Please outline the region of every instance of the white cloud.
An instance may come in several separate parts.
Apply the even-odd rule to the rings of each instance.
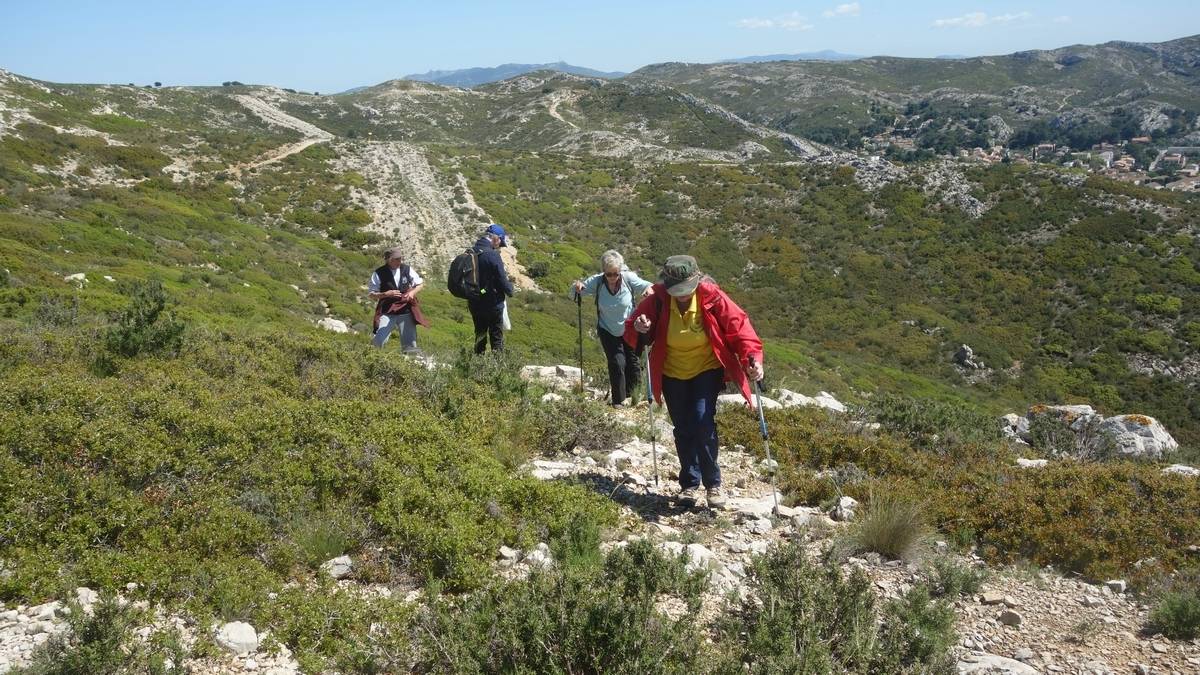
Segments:
[[[1070,16],[1063,15],[1056,17],[1052,20],[1054,23],[1063,24],[1072,22]]]
[[[852,2],[839,5],[833,9],[825,10],[822,15],[826,18],[834,18],[844,16],[859,16],[861,10],[860,3],[856,2]]]
[[[734,23],[736,27],[749,29],[779,29],[793,31],[811,30],[813,26],[798,12],[793,12],[774,18],[744,18]]]
[[[1012,13],[990,16],[984,12],[974,12],[955,17],[935,20],[931,26],[938,28],[979,28],[990,25],[1010,24],[1016,22],[1025,21],[1032,18],[1032,14],[1026,11]]]

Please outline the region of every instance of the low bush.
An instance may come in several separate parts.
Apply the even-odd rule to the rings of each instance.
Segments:
[[[1147,629],[1153,633],[1159,633],[1172,639],[1185,640],[1192,640],[1200,636],[1200,577],[1193,574],[1172,583],[1165,589],[1160,592],[1153,608],[1148,616]]]
[[[412,619],[413,605],[396,598],[365,597],[363,593],[340,588],[331,581],[323,581],[314,587],[291,587],[280,590],[276,598],[255,615],[254,624],[272,626],[271,639],[288,645],[295,651],[303,672],[326,672],[333,670],[350,673],[384,673],[408,671],[409,656],[411,649],[407,629]]]
[[[792,673],[954,673],[948,650],[953,641],[953,610],[943,602],[931,601],[927,590],[918,586],[898,599],[879,607],[871,583],[859,569],[845,575],[837,563],[829,559],[814,563],[806,558],[802,549],[793,545],[775,548],[754,563],[749,579],[760,601],[746,603],[719,621],[716,647],[723,655],[715,672]]]
[[[865,508],[860,509],[848,535],[850,544],[856,552],[875,552],[889,559],[910,559],[916,555],[919,547],[927,539],[928,529],[924,519],[925,506],[903,495],[890,492],[875,491],[871,494]]]
[[[577,399],[565,399],[533,408],[529,415],[529,420],[535,432],[532,439],[535,443],[529,447],[537,455],[548,456],[569,452],[576,447],[597,451],[610,449],[633,436],[631,430],[619,423],[615,417],[608,412],[606,405],[596,401]]]
[[[688,673],[700,670],[701,636],[692,614],[698,609],[704,578],[686,573],[683,558],[665,558],[649,541],[641,541],[609,553],[602,566],[590,555],[576,556],[573,563],[561,564],[551,571],[534,573],[528,580],[512,583],[498,583],[458,601],[437,599],[417,617],[412,631],[416,645],[415,672],[642,673]],[[661,604],[678,604],[681,616],[675,619],[658,609]]]
[[[67,616],[68,630],[52,636],[34,651],[29,666],[8,670],[9,675],[76,675],[83,673],[98,675],[113,675],[136,672],[151,675],[181,675],[187,672],[182,665],[185,653],[178,634],[173,632],[152,633],[145,641],[137,640],[134,629],[149,623],[152,617],[130,605],[120,606],[114,596],[103,594],[90,615],[85,614],[77,603],[70,603]]]
[[[135,285],[130,292],[130,304],[113,317],[114,323],[104,334],[104,346],[114,354],[126,357],[133,357],[142,353],[163,353],[177,349],[181,345],[184,326],[168,308],[168,300],[160,282],[146,282]]]
[[[941,450],[968,442],[983,443],[1000,440],[999,426],[992,417],[960,404],[910,398],[889,394],[883,394],[873,398],[860,409],[861,416],[876,420],[886,430],[909,439],[914,445],[937,450]]]
[[[1031,445],[1046,457],[1063,457],[1092,462],[1101,462],[1114,459],[1118,455],[1119,450],[1111,434],[1101,430],[1101,420],[1088,420],[1076,421],[1060,419],[1055,414],[1034,414],[1030,427]]]
[[[0,576],[0,599],[31,604],[55,593],[65,579],[100,589],[137,581],[150,600],[183,601],[192,615],[230,620],[260,617],[291,578],[308,578],[321,562],[343,552],[365,563],[354,572],[365,580],[433,582],[450,591],[470,590],[491,578],[491,565],[501,544],[525,547],[561,539],[572,522],[583,520],[602,528],[616,521],[614,504],[583,487],[514,476],[491,454],[499,419],[512,419],[533,444],[547,443],[536,434],[553,431],[550,419],[535,422],[512,364],[429,371],[402,358],[323,332],[294,333],[270,328],[235,333],[204,327],[187,333],[175,355],[143,352],[123,360],[116,375],[101,378],[90,373],[86,329],[14,332],[3,343],[0,380],[0,509],[6,524],[0,538],[7,574]],[[294,651],[315,650],[323,660],[331,649],[289,642]]]
[[[780,464],[779,482],[782,490],[795,502],[816,505],[840,495],[837,490],[866,502],[872,493],[888,493],[925,504],[925,521],[963,546],[975,545],[980,554],[993,562],[1008,563],[1021,559],[1102,580],[1123,576],[1134,582],[1158,572],[1144,566],[1135,570],[1134,563],[1150,556],[1157,559],[1161,568],[1172,569],[1188,562],[1187,547],[1200,538],[1200,522],[1189,515],[1200,511],[1200,484],[1185,477],[1161,474],[1161,466],[1123,460],[1098,463],[1055,461],[1035,471],[1016,467],[1010,450],[1002,444],[957,443],[934,453],[890,433],[862,434],[818,411],[767,411],[773,449]],[[717,416],[722,442],[758,449],[758,421],[738,410]],[[839,486],[815,473],[843,466],[852,463],[866,473],[867,479]]]
[[[941,556],[933,559],[926,568],[924,574],[932,595],[939,597],[945,596],[954,597],[974,594],[980,589],[987,578],[987,572],[986,568],[972,566],[958,561],[948,556]]]

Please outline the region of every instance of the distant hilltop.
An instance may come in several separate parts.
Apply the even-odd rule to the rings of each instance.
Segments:
[[[720,63],[755,63],[777,61],[851,61],[863,58],[863,56],[843,53],[832,50],[820,50],[822,51],[790,54],[775,54],[743,57],[724,60]]]
[[[573,65],[561,62],[538,64],[522,64],[510,63],[492,67],[481,67],[453,70],[432,70],[425,73],[405,75],[403,79],[421,81],[450,86],[469,88],[515,77],[539,70],[549,70],[589,77],[595,77],[608,79],[621,77],[627,74],[623,72],[606,72]]]

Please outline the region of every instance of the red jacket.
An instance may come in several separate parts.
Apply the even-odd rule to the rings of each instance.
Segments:
[[[705,328],[716,358],[723,368],[725,381],[737,383],[749,405],[754,406],[749,380],[743,370],[748,358],[753,356],[757,362],[762,363],[763,350],[761,341],[752,326],[746,312],[712,281],[705,280],[696,289],[698,304]],[[653,286],[653,294],[643,299],[625,323],[624,339],[633,349],[638,347],[640,337],[643,345],[650,344],[650,376],[656,400],[662,404],[662,377],[667,354],[666,334],[669,326],[672,299],[661,282]],[[637,333],[633,326],[635,320],[642,315],[646,315],[652,320],[651,331],[644,335]]]

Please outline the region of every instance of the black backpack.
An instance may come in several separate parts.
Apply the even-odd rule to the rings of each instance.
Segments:
[[[451,294],[456,297],[469,300],[479,300],[487,291],[481,287],[478,260],[478,253],[472,249],[467,249],[453,259],[448,273],[447,286]]]

